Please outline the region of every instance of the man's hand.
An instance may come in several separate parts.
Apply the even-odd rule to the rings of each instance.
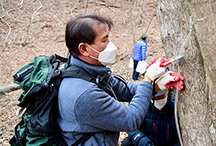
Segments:
[[[145,75],[146,76],[153,82],[154,80],[165,73],[165,69],[164,66],[165,68],[164,64],[168,65],[166,64],[170,63],[168,64],[172,63],[170,61],[171,58],[167,60],[162,57],[158,58],[154,58],[149,64],[149,67],[146,72]]]
[[[177,73],[170,71],[167,72],[167,73],[162,76],[158,79],[157,79],[156,83],[161,90],[163,90],[167,88],[169,89],[170,88],[174,86],[175,87],[179,90],[182,90],[183,88],[183,83],[184,77],[181,75]]]

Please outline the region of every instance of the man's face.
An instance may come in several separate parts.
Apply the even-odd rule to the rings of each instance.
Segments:
[[[98,25],[99,24],[94,25],[93,27],[95,31],[97,36],[96,36],[94,40],[94,44],[89,44],[90,46],[99,52],[102,52],[106,47],[109,42],[109,33],[107,29],[106,25],[102,24]],[[89,47],[87,45],[86,48],[87,46],[86,50],[88,51],[89,55],[94,56],[92,57],[98,58],[99,54],[99,53],[96,52]],[[97,65],[102,66],[102,65],[98,60],[94,59],[91,58],[92,63],[90,64]]]
[[[147,37],[145,40],[146,43],[148,43]]]

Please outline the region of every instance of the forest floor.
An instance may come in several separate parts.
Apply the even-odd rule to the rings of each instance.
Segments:
[[[84,13],[97,13],[112,18],[114,23],[114,27],[110,34],[110,40],[118,47],[116,63],[110,66],[114,74],[118,74],[125,78],[128,81],[132,81],[132,69],[128,67],[129,61],[133,51],[134,45],[133,36],[130,18],[130,6],[131,8],[131,19],[133,23],[133,27],[135,42],[139,41],[141,36],[144,34],[148,36],[147,62],[151,61],[154,57],[166,56],[165,55],[160,36],[160,31],[156,16],[155,8],[153,0],[133,0],[130,5],[129,1],[115,0],[109,0],[109,5],[107,8],[105,2],[101,0],[89,0],[87,8],[85,8],[85,1],[78,2],[75,0],[70,1],[64,0],[24,0],[26,1],[1,0],[0,17],[0,82],[0,87],[13,84],[12,76],[24,65],[33,60],[34,56],[40,55],[44,55],[48,56],[54,54],[58,54],[64,57],[66,57],[68,53],[64,39],[65,27],[68,20],[74,16]],[[0,145],[9,145],[9,140],[14,134],[14,128],[20,119],[15,116],[19,95],[22,93],[22,90],[17,90],[6,94],[0,97],[0,121]],[[126,136],[126,132],[121,132],[120,141]],[[140,76],[140,81],[143,79]]]

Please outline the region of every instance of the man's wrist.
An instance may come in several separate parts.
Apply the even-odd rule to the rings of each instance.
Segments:
[[[151,82],[152,83],[153,82],[149,77],[145,75],[144,80],[145,81]]]

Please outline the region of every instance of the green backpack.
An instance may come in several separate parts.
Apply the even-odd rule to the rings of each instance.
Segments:
[[[33,61],[29,63],[23,67],[13,76],[14,80],[14,83],[18,84],[23,88],[23,92],[20,96],[18,106],[26,109],[26,113],[22,116],[22,120],[16,125],[15,130],[15,136],[13,136],[9,143],[13,146],[23,146],[56,145],[60,145],[62,146],[67,145],[66,143],[57,129],[58,125],[56,122],[56,113],[58,113],[58,90],[61,82],[63,78],[68,77],[74,77],[83,79],[91,82],[95,82],[96,78],[77,66],[69,66],[69,59],[56,55],[50,56],[36,56]],[[83,143],[91,136],[91,134],[85,135],[85,134],[73,145],[77,145]]]

